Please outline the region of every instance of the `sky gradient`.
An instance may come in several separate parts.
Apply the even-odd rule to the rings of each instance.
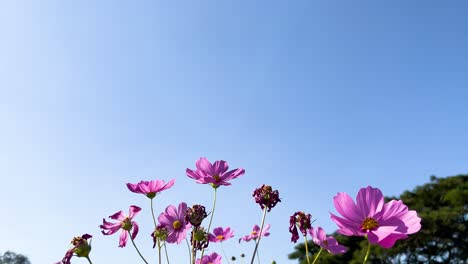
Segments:
[[[263,263],[295,263],[286,259],[294,248],[287,230],[289,216],[299,210],[311,213],[317,224],[330,233],[337,229],[328,216],[334,211],[332,199],[337,192],[346,192],[354,197],[360,188],[369,185],[381,188],[385,196],[395,195],[429,181],[429,175],[448,176],[467,172],[468,147],[468,22],[466,1],[435,2],[421,1],[189,1],[0,1],[0,176],[4,186],[0,193],[1,227],[0,252],[10,250],[27,255],[34,264],[52,263],[62,258],[73,236],[89,233],[94,236],[91,256],[95,263],[139,263],[139,257],[131,247],[118,248],[118,236],[102,236],[98,226],[104,218],[135,203],[144,209],[136,219],[140,226],[140,233],[136,240],[144,255],[154,264],[157,258],[151,240],[152,221],[147,197],[128,192],[125,183],[151,179],[176,180],[175,185],[155,199],[157,215],[169,204],[200,203],[211,209],[212,188],[196,183],[185,175],[185,168],[194,168],[196,159],[227,160],[231,168],[244,167],[246,175],[235,180],[232,186],[220,188],[213,226],[232,226],[236,237],[224,245],[228,255],[250,254],[254,244],[237,244],[237,239],[249,233],[252,226],[261,221],[261,209],[252,201],[251,193],[264,182],[279,190],[283,201],[266,217],[271,226],[271,236],[261,241],[260,254]],[[168,246],[173,263],[187,263],[186,246]],[[215,243],[210,251],[220,251]],[[87,263],[80,258],[72,263]]]

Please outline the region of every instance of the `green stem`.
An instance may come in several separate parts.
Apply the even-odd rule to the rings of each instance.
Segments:
[[[308,245],[307,239],[307,235],[304,235],[305,246],[306,254],[307,264],[310,264],[309,256]]]
[[[169,260],[166,244],[166,242],[164,242],[163,245],[165,252],[167,263],[168,264],[169,264]]]
[[[156,229],[157,225],[156,219],[154,214],[153,203],[153,199],[149,199],[151,200],[151,211],[154,224],[154,225]]]
[[[161,239],[157,238],[158,254],[158,263],[161,264],[161,249],[160,240]]]
[[[142,259],[146,264],[148,264],[148,263],[145,258],[144,258],[139,250],[136,245],[133,238],[132,237],[130,233],[130,230],[128,236],[129,236],[132,243],[138,253]]]
[[[214,196],[213,205],[211,213],[211,215],[207,231],[208,235],[209,234],[213,218],[215,210],[217,194],[217,188],[218,187],[214,188]],[[202,251],[200,259],[200,262],[203,259],[205,248],[203,248]]]
[[[88,255],[86,258],[90,264],[92,264],[92,262],[89,257]]]
[[[320,255],[323,250],[323,249],[321,246],[320,249],[316,256],[315,257],[312,263],[313,264],[315,264]]]
[[[370,249],[371,245],[369,241],[368,240],[368,245],[365,257],[364,256],[363,264],[365,264],[367,261],[370,251]]]
[[[228,264],[230,264],[230,263],[224,249],[223,244],[224,243],[220,242],[220,245],[224,256]]]
[[[255,256],[258,249],[258,246],[260,242],[260,240],[262,236],[263,229],[266,216],[267,211],[267,207],[265,205],[262,218],[261,226],[259,232],[258,239],[257,239],[253,255],[252,254],[251,264],[255,263],[254,262]]]
[[[185,239],[187,246],[189,254],[190,262],[191,264],[195,263],[194,262],[192,258],[191,249],[190,244],[187,238],[185,238]]]

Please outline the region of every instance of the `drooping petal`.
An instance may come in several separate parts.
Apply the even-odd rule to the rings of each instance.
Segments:
[[[325,240],[328,242],[323,244],[327,245],[326,249],[329,253],[334,254],[342,254],[346,252],[347,250],[347,248],[345,246],[338,244],[337,240],[332,236],[330,236]]]
[[[128,239],[128,231],[124,230],[122,230],[122,231],[119,238],[119,247],[125,247]]]
[[[139,228],[138,224],[134,221],[130,222],[132,223],[132,235],[131,233],[132,239],[135,239],[138,233],[139,229]]]
[[[374,230],[370,231],[367,235],[368,235],[368,239],[370,243],[375,244],[376,244],[383,240],[389,236],[393,233],[394,233],[398,226],[381,226]]]
[[[121,221],[125,220],[125,216],[123,212],[121,211],[120,211],[108,217],[115,220],[117,220]]]
[[[382,193],[379,188],[374,188],[370,186],[360,189],[357,195],[356,200],[357,206],[361,214],[361,217],[365,218],[367,217],[371,217],[377,212],[381,210],[384,203],[384,198]]]
[[[187,168],[186,171],[186,175],[191,178],[197,180],[198,180],[203,177],[197,172],[199,171],[194,171],[190,169]]]
[[[130,205],[129,212],[129,218],[132,219],[141,211],[141,208],[137,206],[133,205],[131,207]]]

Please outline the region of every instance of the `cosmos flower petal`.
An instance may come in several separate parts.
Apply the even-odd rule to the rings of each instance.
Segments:
[[[134,221],[130,222],[132,223],[132,230],[131,230],[132,232],[131,237],[132,235],[132,239],[135,239],[138,233],[139,229],[139,228],[138,224]]]
[[[214,172],[212,164],[204,157],[202,157],[196,162],[196,166],[199,171],[203,171],[205,174],[214,175]]]
[[[357,195],[356,200],[357,206],[359,209],[360,214],[361,212],[361,217],[372,217],[376,212],[381,210],[384,203],[384,198],[382,192],[377,188],[373,188],[369,186],[365,188],[361,188]]]
[[[123,221],[125,218],[125,216],[123,212],[121,211],[120,211],[108,217],[115,220]]]
[[[122,230],[122,231],[119,238],[119,247],[125,247],[128,239],[128,231],[124,230]]]
[[[225,173],[228,169],[229,168],[227,162],[223,160],[218,160],[220,161],[215,161],[213,165],[213,172],[214,174],[221,175]]]
[[[349,195],[343,192],[341,192],[336,195],[333,199],[334,205],[337,211],[345,218],[356,223],[360,224],[363,218],[362,217],[358,208],[352,199]]]
[[[133,205],[131,207],[130,205],[129,212],[129,218],[132,219],[141,211],[141,208],[137,206]]]

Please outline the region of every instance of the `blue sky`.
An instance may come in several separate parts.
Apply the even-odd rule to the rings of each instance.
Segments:
[[[140,233],[136,240],[145,256],[155,263],[156,255],[149,237],[152,225],[147,198],[128,192],[124,183],[151,179],[176,180],[176,185],[156,198],[156,212],[183,201],[211,206],[212,190],[208,186],[196,184],[185,176],[185,168],[192,168],[199,157],[227,160],[232,168],[243,167],[247,173],[228,187],[220,189],[214,226],[232,226],[238,239],[261,220],[261,211],[251,198],[252,190],[266,182],[279,190],[283,200],[267,217],[273,235],[261,241],[260,252],[264,264],[273,259],[280,263],[295,263],[286,258],[293,249],[287,229],[289,215],[299,210],[311,213],[318,224],[331,233],[337,228],[328,217],[334,211],[332,197],[341,190],[354,196],[360,188],[369,185],[381,188],[385,195],[395,195],[428,181],[430,175],[448,176],[467,172],[468,90],[468,26],[466,1],[435,2],[419,1],[312,1],[45,1],[1,1],[0,9],[0,176],[4,185],[0,193],[1,227],[0,251],[12,250],[26,255],[35,263],[52,263],[62,258],[73,236],[89,233],[94,235],[92,257],[95,263],[138,263],[138,256],[131,247],[118,249],[118,236],[101,236],[98,226],[102,219],[133,204],[144,207],[136,219],[140,224]],[[229,255],[250,254],[253,244],[238,244],[234,238],[224,246]],[[174,263],[186,263],[186,247],[169,245],[169,251]],[[220,251],[216,244],[210,251]],[[73,263],[87,263],[80,258]]]

